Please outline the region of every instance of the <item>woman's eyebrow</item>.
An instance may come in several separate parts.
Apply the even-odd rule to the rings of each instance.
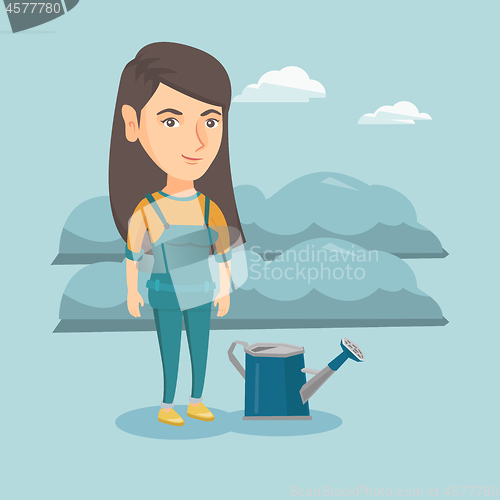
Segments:
[[[207,110],[200,115],[201,116],[205,116],[211,113],[215,113],[219,115],[221,115],[221,113],[213,109],[208,109],[210,110]]]
[[[158,115],[169,112],[170,113],[177,115],[182,115],[183,113],[175,109],[171,108],[167,108],[157,113],[157,115]]]

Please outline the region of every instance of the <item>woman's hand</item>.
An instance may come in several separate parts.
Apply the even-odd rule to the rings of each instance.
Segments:
[[[224,293],[220,292],[216,297],[214,301],[214,306],[220,305],[219,306],[217,316],[221,317],[226,315],[229,309],[230,303],[230,296],[229,292]]]
[[[144,300],[140,294],[137,290],[133,290],[128,293],[127,298],[127,304],[128,310],[131,315],[135,317],[141,317],[139,305],[144,306]]]

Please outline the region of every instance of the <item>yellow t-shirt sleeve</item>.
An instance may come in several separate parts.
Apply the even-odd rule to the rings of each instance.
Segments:
[[[229,231],[226,220],[221,210],[217,204],[212,201],[210,203],[209,226],[213,228],[218,233],[218,237],[215,243],[216,251],[219,255],[228,253],[231,249],[230,242],[230,238]]]
[[[148,230],[147,220],[144,211],[144,207],[148,205],[149,203],[148,201],[145,197],[137,206],[134,211],[132,216],[131,223],[132,225],[132,221],[135,215],[140,211],[145,225]],[[132,245],[130,241],[130,229],[127,234],[127,248],[133,252],[140,252],[141,248],[132,248]]]

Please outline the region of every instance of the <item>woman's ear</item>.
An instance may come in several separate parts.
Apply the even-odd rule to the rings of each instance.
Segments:
[[[138,125],[137,114],[135,110],[132,106],[128,105],[122,105],[122,116],[124,121],[125,127],[125,131],[126,139],[131,142],[136,142],[139,136],[139,129]]]

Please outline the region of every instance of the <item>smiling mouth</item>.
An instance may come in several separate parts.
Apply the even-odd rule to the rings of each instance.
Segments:
[[[184,158],[188,160],[194,161],[198,161],[202,159],[203,158],[193,158],[187,157],[183,155],[180,155]]]

